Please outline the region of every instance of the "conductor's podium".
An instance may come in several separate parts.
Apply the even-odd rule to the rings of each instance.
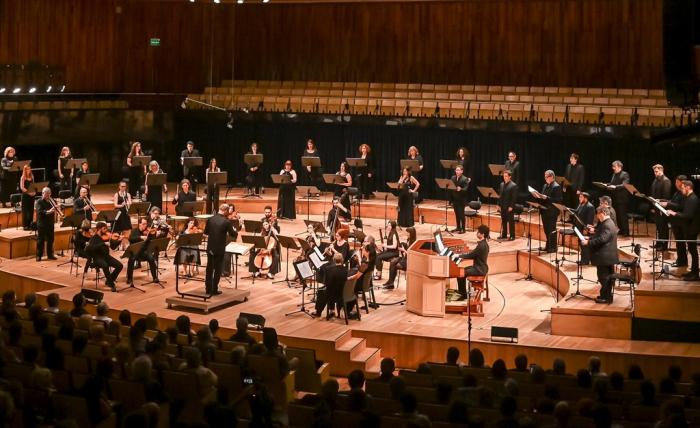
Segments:
[[[450,261],[447,256],[439,256],[434,249],[434,241],[429,239],[418,240],[408,248],[407,269],[407,291],[406,304],[407,310],[422,316],[445,317],[445,292],[449,285],[450,278],[456,278],[464,274],[463,269]],[[452,238],[444,238],[445,244],[457,253],[468,251],[463,240]],[[464,261],[467,266],[472,261]]]

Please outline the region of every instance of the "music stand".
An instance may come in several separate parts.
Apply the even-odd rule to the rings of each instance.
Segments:
[[[72,158],[67,160],[64,168],[67,169],[80,169],[82,163],[87,162],[87,158]]]
[[[564,213],[568,211],[568,207],[562,204],[553,202],[550,201],[552,205],[547,204],[547,209],[555,209],[559,210],[560,230],[555,230],[555,233],[561,233],[562,237],[561,248],[562,248],[561,255],[561,265],[564,262],[571,262],[576,263],[575,261],[566,259],[565,254],[565,240],[566,234],[563,232],[566,231],[566,226],[564,220]],[[555,261],[557,257],[555,253]]]
[[[412,172],[419,172],[420,170],[420,164],[418,160],[412,159],[401,159],[400,162],[401,169],[408,168]]]
[[[71,256],[69,260],[61,263],[56,266],[58,267],[62,266],[66,264],[71,264],[71,266],[69,274],[72,274],[73,264],[76,268],[76,276],[78,276],[79,264],[79,258],[76,257],[74,240],[76,232],[79,227],[84,219],[84,215],[74,213],[69,216],[64,217],[60,226],[61,227],[72,227],[71,236],[69,242],[69,248],[71,251]]]
[[[28,193],[39,193],[39,195],[44,187],[48,187],[49,182],[47,181],[41,181],[43,182],[38,182],[32,183],[28,189]]]
[[[271,178],[273,183],[278,185],[291,183],[291,177],[287,175],[273,174],[271,174]]]
[[[328,231],[322,221],[306,220],[304,220],[305,225],[308,229],[309,224],[313,226],[315,232],[319,233],[319,232],[327,236],[328,235]]]
[[[138,242],[132,243],[129,245],[121,256],[121,258],[127,258],[134,257],[134,262],[138,261],[136,258],[137,255],[147,243],[146,241],[140,241]],[[118,292],[125,291],[125,290],[134,289],[144,293],[146,291],[134,285],[133,277],[131,284],[127,287],[118,290]]]
[[[263,164],[264,158],[263,154],[255,154],[246,153],[244,156],[244,162],[246,165],[248,170],[253,167],[258,167]],[[251,194],[244,195],[244,199],[250,197],[262,198],[262,196],[258,194],[251,193]]]
[[[608,186],[610,186],[609,184],[601,182],[593,181],[595,182],[592,182],[593,185],[604,190],[608,191],[613,190]]]
[[[219,172],[206,172],[206,182],[207,186],[212,186],[215,192],[218,192],[218,188],[215,186],[223,185],[228,183],[228,171],[223,171]],[[214,201],[214,195],[207,195],[213,199]],[[225,200],[228,194],[228,189],[224,199]]]
[[[435,178],[435,181],[439,188],[444,189],[447,195],[450,190],[456,190],[456,186],[451,179]],[[444,209],[444,227],[445,227],[444,231],[452,236],[454,235],[448,230],[448,204],[445,204]]]
[[[278,240],[281,246],[286,249],[286,259],[285,278],[277,281],[273,281],[273,283],[280,283],[285,282],[291,289],[291,284],[295,282],[289,279],[288,275],[289,259],[289,249],[298,250],[302,247],[299,246],[296,238],[288,236],[278,235]]]
[[[306,206],[307,204],[307,219],[309,219],[310,211],[310,199],[312,198],[318,200],[320,197],[320,190],[316,186],[310,185],[312,186],[297,186],[297,192],[302,195],[301,197],[307,200]],[[316,159],[315,157],[311,159]]]
[[[619,247],[622,248],[635,248],[635,241],[636,231],[638,231],[637,224],[637,220],[633,215],[632,220],[632,231],[631,235],[632,239],[631,244]],[[645,195],[638,191],[634,185],[629,183],[627,184],[623,184],[624,188],[633,196],[634,196],[646,199]],[[646,247],[641,247],[642,249],[646,249]]]
[[[78,183],[78,187],[84,186],[86,185],[89,187],[98,184],[100,173],[90,173],[88,174],[83,174],[80,178],[79,182]]]
[[[205,201],[198,200],[200,201],[188,201],[183,203],[183,207],[182,211],[187,212],[191,212],[193,213],[200,212],[200,213],[204,211]]]
[[[143,155],[139,156],[133,156],[132,158],[132,162],[131,162],[133,167],[145,167],[151,162],[152,156],[150,155]]]
[[[262,221],[261,221],[245,219],[243,220],[244,224],[244,228],[246,232],[254,234],[258,234],[261,233],[262,229]]]
[[[252,244],[254,249],[259,249],[257,250],[268,248],[264,237],[256,235],[241,235],[242,242],[248,244]],[[253,285],[255,281],[255,275],[251,275],[246,277],[243,277],[243,279],[252,279]]]
[[[103,221],[110,224],[114,222],[121,211],[117,209],[113,209],[111,210],[103,211],[99,211],[97,214],[97,220],[99,221]]]
[[[128,214],[130,215],[137,214],[137,220],[140,221],[141,217],[147,214],[150,208],[151,203],[147,201],[140,201],[142,202],[133,201],[129,207]]]
[[[285,316],[293,315],[299,313],[303,313],[313,318],[313,315],[310,314],[305,307],[305,280],[314,278],[314,272],[309,261],[304,259],[303,261],[295,262],[293,264],[296,272],[299,278],[301,279],[302,289],[301,293],[302,297],[302,301],[299,309],[285,314]]]
[[[460,165],[461,162],[457,160],[449,160],[441,159],[440,162],[441,166],[445,169],[451,172],[453,170],[457,167],[456,166]]]
[[[322,174],[323,179],[326,184],[331,185],[335,185],[347,183],[347,180],[343,177],[339,175],[335,174]]]
[[[193,184],[195,194],[197,194],[197,187],[198,181],[195,172],[195,168],[203,166],[203,158],[198,156],[198,157],[191,156],[189,157],[182,157],[181,159],[183,167],[190,168],[190,175],[193,176],[193,181],[192,186]],[[188,178],[187,176],[183,178]]]
[[[21,172],[23,169],[25,165],[29,165],[31,164],[31,160],[17,160],[12,163],[12,164],[8,169],[9,171],[16,172]]]
[[[235,287],[237,290],[238,278],[237,272],[238,264],[238,257],[247,254],[254,246],[250,244],[233,242],[228,243],[225,249],[225,252],[233,255],[235,259],[231,261],[233,265],[232,273],[235,279]]]
[[[346,161],[350,167],[357,168],[367,167],[367,163],[366,159],[362,158],[346,158]]]
[[[477,186],[477,189],[482,196],[486,199],[499,199],[500,195],[496,191],[496,190],[491,187]],[[490,214],[491,204],[489,203],[487,207],[487,224],[490,225]]]
[[[555,181],[561,185],[563,187],[569,187],[571,186],[571,182],[563,176],[555,176]]]
[[[304,168],[305,173],[309,174],[310,182],[313,182],[311,174],[313,173],[306,168],[311,167],[313,172],[313,168],[321,168],[321,161],[320,157],[316,156],[301,156],[301,164]]]
[[[488,167],[490,171],[493,176],[498,176],[502,175],[503,171],[505,171],[505,165],[501,164],[488,164]]]
[[[397,196],[390,192],[375,192],[375,197],[378,199],[384,199],[384,224],[386,227],[387,221],[388,223],[387,215],[388,203],[388,199],[396,200]]]

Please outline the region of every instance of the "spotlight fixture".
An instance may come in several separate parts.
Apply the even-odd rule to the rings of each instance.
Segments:
[[[52,87],[53,86],[49,85],[46,90],[46,93],[50,93],[52,89]]]
[[[228,112],[228,117],[227,128],[232,129],[233,127],[234,119],[233,114],[232,112]]]
[[[64,92],[66,87],[66,85],[62,85],[60,89],[60,92]]]
[[[270,0],[263,0],[263,3],[269,3]]]
[[[219,4],[221,0],[214,0],[214,3]]]
[[[20,87],[15,87],[17,88],[14,88],[12,92],[13,94],[17,94],[20,93],[21,89]]]
[[[35,93],[36,91],[36,87],[30,87],[28,92],[31,94]]]
[[[184,100],[183,100],[180,106],[182,109],[186,109],[187,107],[187,98]]]
[[[238,5],[239,4],[243,4],[244,2],[244,0],[237,0]]]
[[[5,93],[6,89],[5,87],[0,87],[0,94]]]
[[[194,0],[188,0],[192,3],[193,3],[196,1]]]

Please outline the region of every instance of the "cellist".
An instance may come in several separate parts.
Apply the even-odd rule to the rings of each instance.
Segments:
[[[249,270],[255,278],[263,275],[262,271],[266,271],[266,278],[273,279],[275,274],[280,271],[280,249],[276,230],[269,221],[263,219],[261,235],[265,238],[266,247],[263,249],[255,249],[251,250],[249,258]]]

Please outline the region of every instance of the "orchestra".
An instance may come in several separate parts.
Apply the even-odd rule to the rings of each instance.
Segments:
[[[323,242],[314,224],[308,223],[304,249],[294,259],[303,262],[317,246],[326,259],[342,259],[342,264],[355,269],[372,261],[365,271],[374,271],[373,279],[381,280],[385,261],[389,266],[389,277],[384,286],[392,290],[398,269],[406,269],[408,245],[416,240],[413,210],[418,201],[422,179],[424,160],[415,145],[408,148],[407,159],[418,161],[418,169],[404,168],[398,180],[398,215],[379,231],[379,239],[375,246],[373,236],[363,235],[368,249],[354,254],[350,247],[348,222],[352,220],[351,192],[354,184],[358,185],[360,196],[366,198],[373,193],[376,174],[375,156],[368,144],[359,146],[359,158],[366,160],[366,166],[354,167],[353,174],[347,161],[341,161],[336,175],[344,178],[331,189],[334,195],[325,220],[332,240]],[[134,156],[143,156],[140,142],[133,142],[127,160],[130,180],[121,180],[110,204],[115,213],[113,223],[100,222],[92,228],[98,212],[87,184],[76,187],[71,211],[85,218],[72,236],[75,252],[82,257],[89,257],[105,274],[105,284],[114,290],[122,265],[109,251],[135,243],[166,237],[177,238],[174,228],[161,213],[164,191],[167,202],[167,184],[155,185],[143,181],[153,174],[164,174],[157,159],[150,160],[147,167],[132,164]],[[617,258],[611,256],[613,247],[617,248],[617,235],[628,235],[627,213],[631,194],[624,185],[630,184],[630,177],[619,160],[612,162],[613,175],[605,185],[610,195],[599,196],[598,211],[591,202],[591,195],[585,191],[585,170],[577,153],[570,153],[563,181],[551,170],[545,170],[542,192],[533,191],[533,197],[543,206],[539,211],[544,232],[545,252],[555,252],[557,247],[557,222],[560,212],[553,204],[564,203],[573,208],[570,220],[583,235],[580,265],[595,264],[602,287],[597,302],[609,304],[612,300],[611,284],[608,277]],[[652,202],[651,217],[656,225],[656,251],[667,251],[675,239],[676,257],[672,266],[678,268],[691,267],[677,275],[688,281],[698,281],[698,256],[696,240],[700,231],[698,199],[693,182],[681,174],[672,182],[665,174],[663,165],[655,164],[652,168],[654,176],[646,198]],[[54,260],[54,224],[65,216],[61,206],[53,199],[50,187],[42,188],[40,196],[34,194],[36,186],[35,171],[23,162],[19,176],[12,167],[17,161],[15,148],[6,147],[1,161],[0,198],[4,203],[17,188],[21,194],[21,225],[25,231],[37,226],[36,260]],[[238,234],[243,219],[232,204],[219,206],[219,185],[206,183],[207,212],[216,211],[221,220],[220,226],[208,219],[206,228],[200,228],[194,212],[185,205],[198,199],[192,185],[198,177],[195,169],[185,165],[184,158],[201,156],[190,140],[180,156],[184,174],[171,201],[177,215],[189,218],[179,234],[206,233],[208,248],[212,237],[222,231],[229,235],[223,246]],[[280,220],[296,218],[295,189],[298,177],[291,160],[286,160],[278,175],[289,177],[289,182],[280,184],[276,211],[270,204],[265,207],[261,233],[266,243],[265,248],[253,248],[249,255],[248,270],[258,277],[273,278],[281,269]],[[501,218],[501,239],[515,240],[515,208],[522,165],[514,151],[508,153],[497,203]],[[453,207],[456,226],[453,232],[465,233],[465,207],[471,180],[468,173],[471,153],[462,146],[455,153],[457,164],[449,177],[454,186],[448,195]],[[77,168],[68,167],[68,162],[75,157],[68,146],[61,148],[54,175],[59,180],[54,184],[56,189],[71,190],[91,168],[86,160]],[[231,253],[226,253],[214,239],[217,249],[207,253],[213,263],[206,287],[207,293],[218,294],[218,277],[231,275]],[[156,256],[146,243],[136,254],[130,254],[127,269],[127,284],[133,284],[134,265],[146,261],[154,282],[159,283]],[[179,253],[182,276],[196,276],[195,267],[203,263],[199,250],[185,248]],[[262,161],[253,165],[246,165],[245,184],[249,193],[258,194],[263,184]],[[147,217],[139,219],[133,228],[130,208],[140,190],[151,206]],[[478,242],[475,250],[459,257],[481,260],[488,256],[488,230],[481,227],[477,233]],[[320,178],[320,168],[303,166],[301,180],[313,184]],[[301,157],[321,157],[314,141],[308,138]],[[221,171],[216,159],[210,158],[206,173]],[[403,227],[408,236],[405,243],[400,242],[398,230]],[[488,266],[480,263],[471,272],[487,272]],[[465,291],[464,277],[459,279],[457,288],[461,294]],[[260,154],[257,143],[250,145],[250,154]]]

